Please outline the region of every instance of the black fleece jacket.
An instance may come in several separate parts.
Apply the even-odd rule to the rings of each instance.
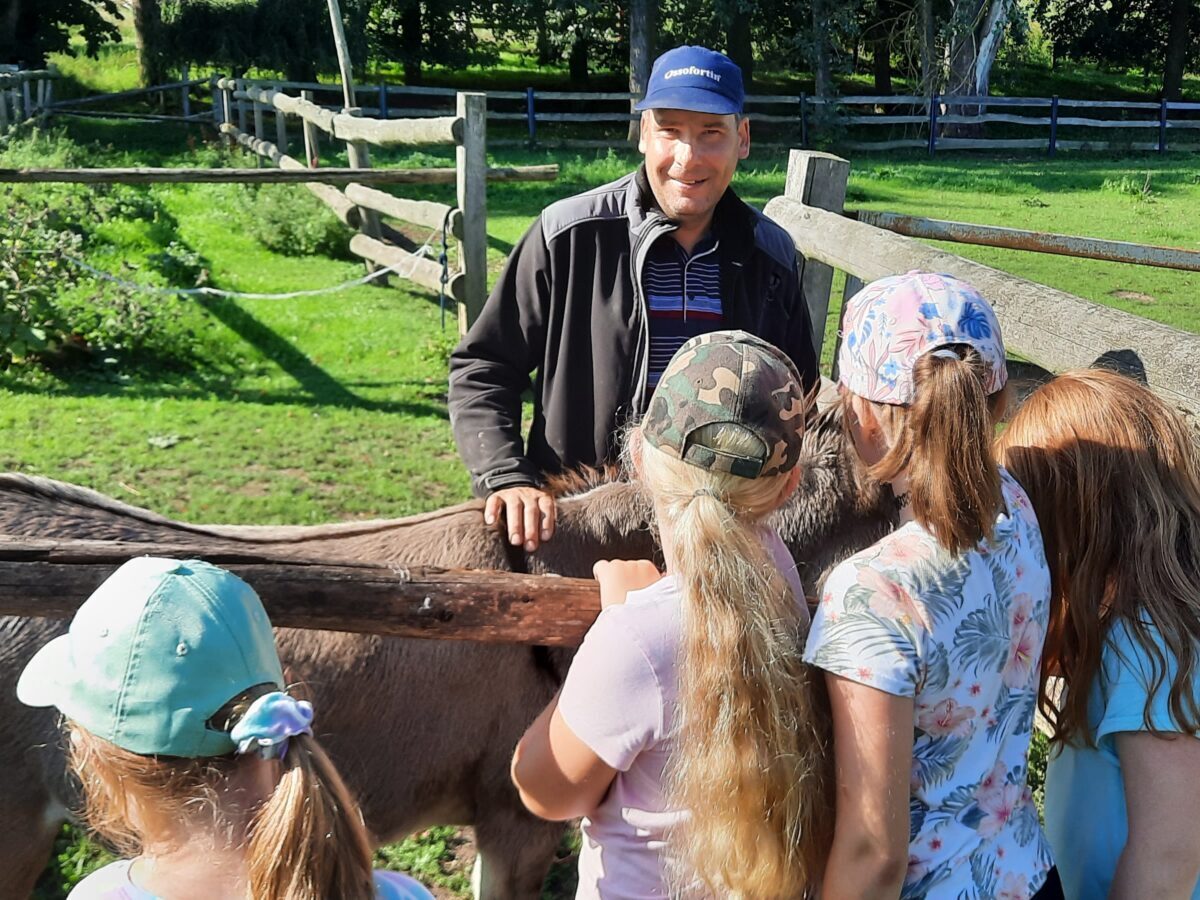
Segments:
[[[649,341],[642,272],[648,247],[677,227],[657,207],[643,168],[623,179],[550,205],[516,245],[480,316],[450,356],[449,409],[455,440],[480,496],[514,485],[539,483],[543,474],[616,460],[622,426],[643,414],[649,399],[646,387]],[[810,319],[799,277],[801,261],[787,232],[727,190],[714,210],[712,230],[719,243],[724,328],[743,329],[772,342],[791,356],[809,390],[818,380]],[[522,394],[533,387],[534,413],[527,446],[521,436]]]

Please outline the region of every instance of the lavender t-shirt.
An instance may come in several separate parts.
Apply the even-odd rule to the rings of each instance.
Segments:
[[[628,900],[668,897],[666,830],[687,817],[688,811],[670,807],[663,793],[663,775],[677,731],[678,693],[676,669],[681,637],[680,600],[675,576],[668,575],[647,589],[629,592],[625,604],[604,609],[589,631],[572,664],[559,698],[559,710],[570,730],[618,773],[600,806],[583,820],[577,898]],[[763,544],[791,587],[807,627],[808,615],[795,564],[777,533],[763,529]]]

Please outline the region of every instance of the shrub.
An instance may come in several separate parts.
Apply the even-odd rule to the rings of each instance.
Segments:
[[[245,193],[245,211],[249,230],[258,242],[271,251],[290,256],[322,255],[343,259],[352,258],[348,248],[351,233],[326,206],[299,185],[266,185],[247,189]]]

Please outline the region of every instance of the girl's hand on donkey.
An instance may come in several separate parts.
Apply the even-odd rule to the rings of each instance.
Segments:
[[[623,604],[629,591],[640,590],[650,586],[662,578],[662,574],[653,563],[647,560],[601,560],[593,565],[593,575],[599,584],[602,608]]]

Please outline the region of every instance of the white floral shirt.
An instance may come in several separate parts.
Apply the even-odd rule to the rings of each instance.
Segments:
[[[1041,652],[1049,611],[1050,577],[1038,524],[1024,490],[1002,469],[1003,512],[998,516],[992,538],[957,556],[947,553],[922,526],[913,521],[838,566],[828,579],[808,637],[805,658],[821,669],[892,694],[915,699],[914,742],[910,802],[910,859],[902,897],[1026,899],[1041,888],[1052,861],[1026,781],[1028,751],[1036,702]]]

